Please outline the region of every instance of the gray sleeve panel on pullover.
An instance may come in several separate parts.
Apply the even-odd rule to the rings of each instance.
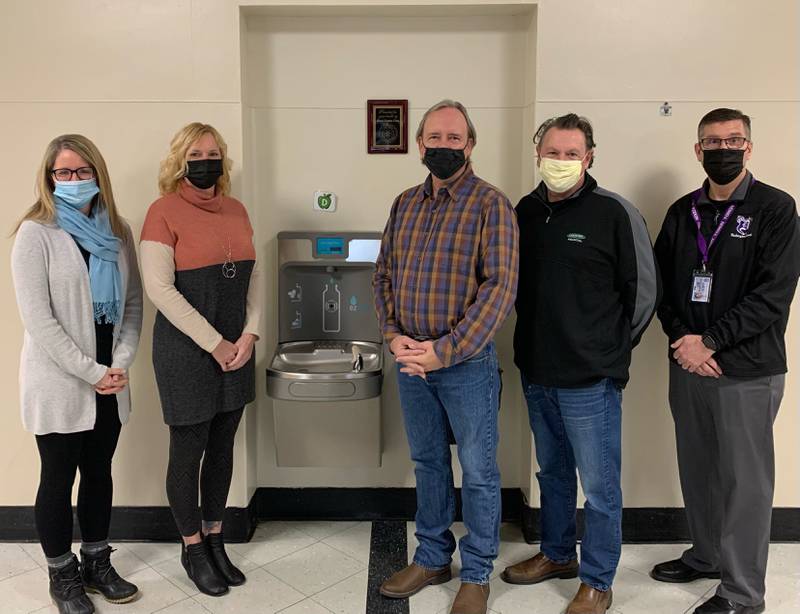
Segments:
[[[636,298],[634,311],[631,324],[631,338],[637,340],[653,317],[657,305],[658,297],[658,275],[650,236],[644,218],[635,206],[620,195],[599,187],[593,192],[617,201],[627,213],[631,228],[634,246],[637,270]]]

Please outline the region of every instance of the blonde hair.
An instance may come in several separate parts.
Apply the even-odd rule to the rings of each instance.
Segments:
[[[55,138],[48,145],[36,175],[35,191],[36,201],[18,222],[12,234],[17,232],[22,222],[29,220],[45,223],[53,223],[56,219],[55,202],[53,196],[55,185],[52,175],[53,167],[56,158],[61,151],[70,150],[82,157],[93,168],[99,191],[94,205],[106,208],[113,234],[124,241],[128,242],[128,233],[124,224],[116,209],[111,183],[105,161],[95,144],[85,136],[78,134],[65,134]]]
[[[212,125],[194,122],[185,126],[175,134],[170,143],[170,150],[166,158],[161,162],[158,183],[159,190],[162,195],[170,194],[176,191],[181,180],[185,177],[187,170],[186,155],[191,146],[205,134],[211,134],[215,139],[223,160],[223,173],[216,182],[216,192],[227,196],[230,191],[230,170],[233,164],[227,155],[227,145],[218,131]]]

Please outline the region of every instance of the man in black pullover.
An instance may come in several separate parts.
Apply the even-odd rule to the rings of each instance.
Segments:
[[[674,417],[680,478],[692,544],[679,559],[656,565],[650,575],[663,582],[687,582],[702,578],[722,578],[715,595],[695,610],[696,614],[756,614],[764,611],[765,580],[774,485],[774,442],[772,429],[783,393],[787,365],[784,339],[790,306],[800,272],[800,238],[796,206],[790,195],[756,180],[744,166],[752,154],[750,118],[739,111],[721,108],[709,112],[700,121],[695,152],[709,178],[701,188],[680,198],[668,209],[655,249],[664,282],[664,299],[657,313],[670,343],[669,402]]]
[[[566,612],[604,614],[611,603],[611,587],[620,556],[622,498],[620,484],[621,452],[621,391],[628,379],[631,352],[653,316],[658,298],[658,280],[651,241],[643,218],[630,202],[599,187],[586,170],[591,166],[594,147],[592,127],[586,119],[570,114],[544,122],[534,138],[542,183],[517,205],[520,240],[519,282],[516,305],[517,321],[514,339],[515,361],[521,372],[540,471],[537,475],[541,493],[541,553],[506,569],[501,576],[508,583],[531,584],[550,579],[580,576],[581,586]],[[576,556],[576,468],[587,500],[580,567]]]

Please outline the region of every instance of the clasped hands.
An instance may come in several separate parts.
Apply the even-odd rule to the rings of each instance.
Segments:
[[[714,352],[703,344],[701,335],[695,335],[689,334],[678,339],[669,346],[675,350],[673,356],[681,367],[687,371],[701,376],[718,378],[722,375],[722,371],[716,361],[712,356]]]
[[[426,373],[442,368],[443,364],[434,351],[433,341],[417,341],[405,335],[401,335],[390,341],[390,349],[397,361],[403,365],[400,371],[409,375],[415,375],[426,379]]]
[[[224,339],[220,342],[212,352],[212,355],[224,372],[234,371],[242,367],[248,362],[252,355],[254,344],[257,338],[256,336],[250,333],[244,333],[234,344]]]
[[[95,391],[99,394],[104,395],[111,395],[116,394],[122,391],[128,383],[128,378],[126,370],[121,368],[114,368],[108,367],[104,376],[94,386]]]

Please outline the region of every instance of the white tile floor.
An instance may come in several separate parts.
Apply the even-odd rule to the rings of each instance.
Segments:
[[[210,613],[361,614],[365,612],[371,524],[367,522],[273,522],[261,524],[250,544],[230,544],[231,559],[248,575],[248,582],[222,598],[202,596],[186,577],[179,561],[178,544],[119,543],[113,560],[118,571],[141,587],[141,598],[131,604],[118,606],[93,598],[100,614],[204,614]],[[646,575],[654,563],[678,556],[684,545],[625,545],[615,585],[612,614],[683,614],[712,594],[716,583],[709,580],[681,586],[654,582]],[[500,555],[491,584],[490,606],[492,614],[561,614],[578,586],[578,580],[559,580],[528,587],[506,585],[496,575],[507,565],[532,555],[537,549],[524,543],[517,526],[503,525]],[[38,544],[4,543],[0,545],[0,613],[5,614],[37,612],[55,614],[57,609],[50,604],[44,560]],[[767,603],[767,614],[800,614],[800,544],[772,544],[770,552]],[[459,582],[455,579],[446,585],[427,588],[410,599],[410,614],[447,614]],[[409,557],[414,549],[413,523],[408,523]],[[463,525],[453,527],[457,538],[464,533]],[[457,572],[459,561],[457,552],[453,565]]]

